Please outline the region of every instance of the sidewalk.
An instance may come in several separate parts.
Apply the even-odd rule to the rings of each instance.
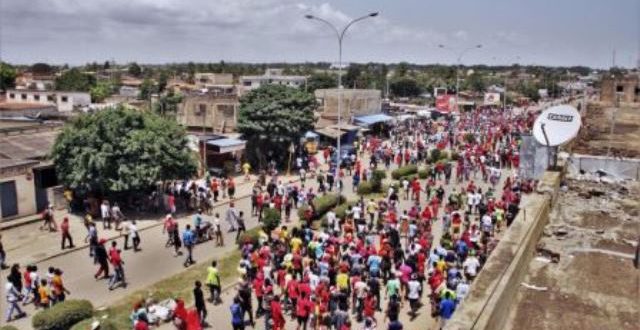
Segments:
[[[7,255],[7,264],[19,263],[21,265],[36,264],[88,247],[88,242],[84,241],[87,234],[81,215],[67,214],[66,210],[55,210],[54,217],[58,226],[64,217],[68,215],[70,222],[70,233],[76,246],[72,249],[61,250],[61,233],[40,229],[42,222],[40,215],[31,216],[11,221],[8,225],[0,228],[2,232],[2,239]],[[144,237],[144,231],[162,225],[165,214],[158,214],[140,218],[135,218],[138,229]],[[257,181],[257,176],[252,176],[252,180],[247,182],[241,177],[236,178],[237,185],[236,200],[247,198],[251,196],[253,185]],[[103,229],[101,221],[97,220],[96,227],[100,238],[111,240],[122,237],[121,231]],[[227,197],[214,204],[215,208],[228,204],[230,201]],[[178,221],[190,219],[191,214],[178,214]],[[297,180],[298,176],[284,176],[281,180]]]

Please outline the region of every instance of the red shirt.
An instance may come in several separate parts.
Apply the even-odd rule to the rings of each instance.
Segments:
[[[62,234],[65,234],[69,232],[69,222],[67,221],[63,221],[60,226]]]
[[[307,317],[310,313],[313,308],[313,304],[308,298],[304,298],[297,301],[296,311],[296,315],[302,317]]]
[[[285,319],[283,314],[281,305],[280,303],[275,301],[271,301],[271,313],[273,321],[273,326],[274,326],[273,330],[280,330],[284,329],[285,323]]]

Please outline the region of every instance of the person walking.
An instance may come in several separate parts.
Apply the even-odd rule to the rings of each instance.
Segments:
[[[124,262],[121,257],[120,251],[117,247],[117,242],[112,240],[112,246],[109,251],[109,258],[111,263],[113,267],[114,272],[113,276],[109,279],[109,290],[113,290],[116,284],[121,283],[122,287],[126,287],[126,283],[124,271],[123,266]]]
[[[74,248],[73,240],[70,234],[70,228],[69,221],[68,217],[64,217],[62,222],[60,226],[62,236],[61,245],[61,249],[64,250],[66,245],[66,241],[70,242],[69,243],[69,248]]]
[[[238,227],[238,228],[235,241],[237,242],[241,234],[241,233],[246,232],[246,228],[244,218],[244,212],[240,210],[239,215],[236,220]]]
[[[229,177],[227,183],[228,194],[230,199],[233,200],[235,196],[235,192],[236,188],[234,180],[232,177]]]
[[[108,255],[104,245],[107,241],[104,239],[100,239],[95,249],[94,253],[95,263],[99,264],[99,268],[93,278],[98,279],[102,274],[104,278],[109,278]]]
[[[204,296],[202,289],[202,283],[196,279],[195,284],[193,291],[194,298],[194,302],[198,315],[200,323],[202,326],[206,325],[206,321],[207,313],[205,301]]]
[[[124,240],[124,250],[128,250],[130,248],[129,245],[129,240],[131,236],[131,227],[128,221],[125,220],[122,224],[123,230],[122,229],[122,233]]]
[[[117,202],[116,202],[111,209],[111,216],[113,220],[115,223],[115,230],[120,232],[121,228],[121,226],[120,228],[121,223],[125,218]]]
[[[43,224],[40,228],[41,230],[46,229],[47,229],[52,232],[57,231],[57,226],[54,218],[54,214],[53,205],[49,203],[46,210],[42,213]]]
[[[64,302],[66,298],[66,295],[70,294],[70,292],[64,285],[62,278],[63,273],[61,269],[56,268],[54,271],[54,275],[51,281],[52,293],[54,297],[54,301],[57,303]]]
[[[232,324],[233,330],[243,330],[245,329],[244,320],[244,312],[242,307],[240,303],[240,299],[237,297],[235,298],[234,299],[233,303],[230,307],[230,310],[232,318]]]
[[[226,212],[225,216],[225,220],[229,223],[230,228],[228,232],[232,232],[236,230],[236,221],[238,217],[238,212],[233,202],[229,203],[229,207]]]
[[[2,241],[2,236],[0,233],[0,269],[7,269],[8,267],[6,264],[6,252],[3,246]]]
[[[104,199],[106,200],[103,200],[101,206],[100,205],[101,216],[103,223],[103,229],[111,229],[111,219],[110,208],[108,200]]]
[[[6,313],[5,320],[7,323],[11,321],[13,316],[14,312],[17,312],[15,319],[21,318],[26,316],[26,314],[20,307],[18,302],[19,302],[21,298],[21,292],[17,289],[9,276],[5,285],[5,292],[7,304],[7,308]]]
[[[136,225],[136,221],[132,220],[129,224],[129,230],[132,240],[134,252],[137,252],[141,250],[139,246],[141,241],[139,232]]]
[[[219,213],[216,213],[213,222],[214,230],[216,241],[216,246],[220,247],[224,246],[224,240],[222,231],[221,226]]]
[[[216,305],[217,305],[223,302],[220,298],[221,287],[221,283],[219,274],[219,270],[217,268],[217,261],[213,260],[211,265],[207,269],[207,276],[206,283],[209,288],[211,295],[209,301]]]
[[[195,244],[195,235],[191,229],[191,225],[187,224],[186,227],[185,231],[183,232],[182,239],[184,245],[187,250],[187,256],[184,263],[184,267],[187,267],[195,263],[192,256],[193,250],[193,248]]]

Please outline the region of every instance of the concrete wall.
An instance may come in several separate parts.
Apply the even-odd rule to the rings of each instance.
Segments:
[[[177,113],[177,122],[185,126],[195,128],[206,128],[218,133],[224,122],[226,132],[234,131],[237,125],[237,118],[239,107],[239,102],[237,96],[216,96],[207,94],[205,95],[190,95],[185,97],[183,101],[179,106]],[[204,107],[205,112],[201,111]]]
[[[344,89],[341,105],[342,116],[345,120],[349,120],[353,116],[381,113],[381,90],[359,89]],[[321,105],[319,111],[322,117],[332,119],[337,118],[340,89],[319,89],[315,91],[315,95]]]
[[[0,183],[15,181],[17,197],[18,211],[17,215],[9,219],[14,218],[27,216],[35,214],[36,212],[35,187],[33,179],[33,175],[31,175],[31,180],[27,179],[26,173],[20,174],[16,173],[9,176],[0,176]],[[2,221],[9,220],[3,218]]]
[[[543,174],[538,187],[538,192],[526,197],[520,212],[487,261],[478,276],[473,283],[468,297],[458,308],[453,317],[444,328],[448,330],[466,330],[471,329],[494,330],[503,328],[515,299],[521,282],[527,271],[527,266],[535,252],[535,247],[549,218],[551,208],[556,199],[562,173],[548,171]]]

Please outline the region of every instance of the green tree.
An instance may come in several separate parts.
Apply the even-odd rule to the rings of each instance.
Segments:
[[[142,68],[136,62],[132,62],[129,66],[128,69],[128,73],[133,76],[136,77],[141,77],[142,75]]]
[[[81,72],[79,69],[74,68],[64,72],[61,76],[57,77],[55,81],[55,89],[65,91],[83,91],[88,92],[92,87],[96,85],[96,78],[92,75]]]
[[[163,95],[159,98],[158,102],[154,104],[154,111],[158,114],[165,116],[175,116],[178,110],[178,106],[182,101],[184,97],[180,94],[175,94],[172,92],[170,92],[165,95]]]
[[[465,89],[469,89],[475,92],[484,92],[486,87],[484,78],[482,74],[477,72],[473,72],[475,73],[470,74],[465,81],[465,85],[464,87]]]
[[[274,160],[280,165],[285,164],[288,158],[288,149],[291,144],[297,145],[301,136],[313,127],[313,112],[317,106],[315,97],[311,94],[298,89],[279,85],[265,85],[251,91],[242,97],[240,101],[241,105],[238,118],[238,130],[248,142],[247,154],[254,163],[258,163],[261,168],[270,160]]]
[[[100,103],[104,101],[108,97],[113,94],[113,87],[111,83],[106,81],[101,81],[91,88],[90,91],[92,102],[96,103]]]
[[[158,91],[157,88],[156,84],[150,79],[149,78],[145,78],[141,84],[138,98],[142,100],[148,100],[152,94],[156,93]]]
[[[123,192],[138,191],[145,191],[154,187],[159,181],[188,178],[196,172],[196,161],[188,146],[188,140],[183,129],[173,121],[165,119],[155,114],[117,107],[90,114],[83,114],[67,123],[55,142],[51,153],[58,177],[64,185],[80,192],[92,192],[106,195]]]
[[[314,74],[309,77],[307,81],[307,90],[312,94],[316,89],[337,88],[337,76],[323,73],[321,74]]]
[[[0,90],[4,92],[8,89],[15,87],[16,73],[15,69],[10,65],[0,61]]]
[[[409,78],[400,78],[390,83],[389,87],[391,94],[397,97],[416,97],[420,95],[422,91],[415,79]]]
[[[44,63],[36,63],[31,66],[30,71],[35,75],[42,75],[46,76],[47,75],[51,75],[54,73],[54,69],[48,64]]]
[[[394,75],[398,78],[406,76],[409,70],[409,64],[406,62],[400,62],[397,66]]]

